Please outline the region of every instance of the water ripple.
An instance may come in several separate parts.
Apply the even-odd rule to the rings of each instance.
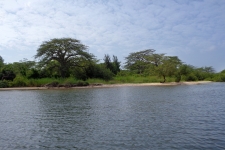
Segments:
[[[225,85],[221,83],[214,83],[205,85],[156,87],[125,87],[94,89],[61,90],[31,91],[1,91],[0,94],[0,134],[0,149],[130,149],[221,149],[225,149],[225,90]]]

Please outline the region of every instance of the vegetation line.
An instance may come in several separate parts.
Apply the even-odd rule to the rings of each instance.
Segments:
[[[13,90],[58,90],[73,89],[90,88],[104,88],[117,87],[121,87],[138,86],[170,86],[187,85],[191,85],[204,84],[211,83],[211,81],[197,81],[193,82],[182,82],[176,83],[178,82],[162,83],[133,83],[115,84],[94,84],[86,86],[67,87],[18,87],[4,88],[0,88],[0,91]]]
[[[88,52],[88,46],[82,44],[79,40],[70,38],[61,38],[59,39],[52,39],[48,41],[44,41],[39,47],[35,56],[35,60],[31,61],[24,59],[18,62],[10,63],[4,63],[4,59],[0,56],[0,88],[25,87],[66,87],[64,88],[72,87],[76,87],[103,84],[148,83],[162,83],[192,81],[208,81],[225,82],[225,70],[218,73],[216,73],[212,66],[198,68],[184,63],[176,56],[168,56],[165,54],[159,54],[153,49],[149,49],[131,53],[125,58],[125,64],[122,66],[116,55],[111,57],[106,53],[103,59],[104,62],[100,62],[94,55]]]

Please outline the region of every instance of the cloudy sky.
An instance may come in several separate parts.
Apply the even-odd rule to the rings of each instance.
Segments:
[[[213,66],[218,71],[225,69],[225,0],[0,0],[0,56],[2,56],[6,63],[16,62],[25,58],[29,60],[34,60],[34,56],[40,44],[53,38],[71,37],[79,40],[85,45],[89,46],[89,52],[94,54],[98,59],[102,59],[105,54],[116,55],[121,62],[125,62],[124,57],[128,56],[130,52],[135,52],[147,49],[155,49],[157,53],[165,53],[170,56],[177,56],[184,62],[198,67],[209,66]]]

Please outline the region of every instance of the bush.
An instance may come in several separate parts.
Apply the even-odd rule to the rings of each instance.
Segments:
[[[75,84],[78,86],[88,86],[90,84],[88,82],[84,81],[79,81]]]
[[[58,87],[59,83],[58,81],[54,81],[50,83],[45,85],[47,87]]]
[[[184,77],[185,81],[197,81],[199,79],[192,73],[190,74],[189,74]]]
[[[37,69],[32,68],[28,73],[27,77],[29,78],[27,79],[37,79],[41,76],[40,75]]]
[[[0,88],[5,88],[9,87],[9,85],[7,81],[0,81]]]
[[[175,76],[175,82],[180,82],[181,80],[181,75],[177,74]]]
[[[21,76],[18,76],[13,80],[12,85],[12,86],[17,87],[23,87],[27,86],[28,80],[25,78]]]
[[[213,81],[218,82],[225,82],[225,74],[220,73],[220,74],[215,75],[213,79]]]
[[[106,66],[102,64],[96,64],[98,65],[94,65],[90,67],[86,68],[85,73],[86,71],[86,77],[89,78],[97,78],[102,79],[107,81],[113,79],[113,78],[115,75],[110,69],[106,68]]]

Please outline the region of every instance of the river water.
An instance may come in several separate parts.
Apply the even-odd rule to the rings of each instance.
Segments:
[[[208,83],[210,84],[192,85],[166,86],[152,86],[102,88],[82,89],[54,90],[0,91],[0,149],[50,149],[54,150],[59,149],[105,149],[126,149],[130,150],[159,149],[216,149],[225,149],[225,83]]]

